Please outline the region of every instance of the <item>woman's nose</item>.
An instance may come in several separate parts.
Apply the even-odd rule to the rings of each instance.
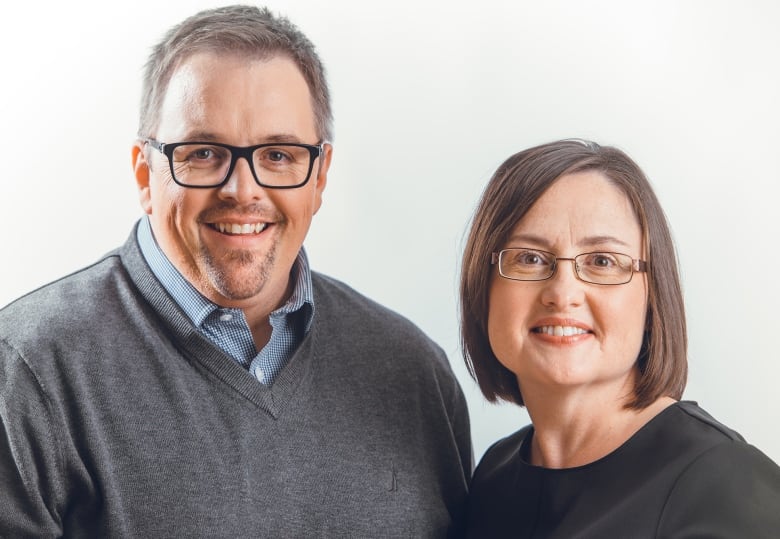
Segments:
[[[584,302],[585,296],[585,289],[586,283],[580,280],[576,272],[576,268],[574,259],[566,258],[557,258],[554,273],[550,278],[543,282],[544,287],[541,298],[543,304],[552,307],[556,307],[560,309],[567,307],[580,305]]]

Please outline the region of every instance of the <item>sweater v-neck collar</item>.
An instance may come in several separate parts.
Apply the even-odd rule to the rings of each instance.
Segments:
[[[205,336],[201,334],[186,315],[176,304],[153,274],[143,258],[133,230],[128,240],[119,251],[122,261],[138,290],[167,328],[173,344],[192,366],[207,375],[215,377],[230,388],[277,420],[292,399],[301,383],[307,379],[311,354],[316,339],[317,327],[315,323],[288,363],[271,386],[264,385]]]

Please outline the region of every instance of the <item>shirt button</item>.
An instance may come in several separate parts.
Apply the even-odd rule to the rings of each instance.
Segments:
[[[262,369],[258,368],[254,369],[255,376],[258,380],[262,382],[265,378],[265,374]]]
[[[233,315],[229,313],[224,313],[219,316],[220,321],[227,322],[231,321],[233,317]]]

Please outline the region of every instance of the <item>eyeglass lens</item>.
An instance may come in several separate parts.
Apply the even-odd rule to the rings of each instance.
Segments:
[[[633,262],[631,257],[625,254],[606,252],[594,252],[577,255],[573,260],[575,272],[581,280],[597,284],[622,284],[630,281],[633,273]],[[572,260],[565,258],[559,258],[552,254],[545,251],[530,249],[516,248],[502,250],[499,255],[499,270],[502,276],[512,279],[529,281],[544,280],[552,277],[560,260]]]
[[[223,182],[227,176],[233,159],[231,149],[222,146],[202,144],[184,144],[175,147],[171,155],[171,167],[176,181],[184,185],[203,186],[217,185]],[[261,184],[282,187],[295,186],[306,182],[311,169],[312,156],[308,147],[280,144],[279,145],[258,147],[252,154],[252,167]]]

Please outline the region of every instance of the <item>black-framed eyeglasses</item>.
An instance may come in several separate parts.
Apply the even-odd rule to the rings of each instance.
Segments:
[[[240,147],[214,142],[189,142],[163,143],[151,138],[144,138],[145,142],[165,155],[168,159],[173,180],[180,186],[195,188],[212,188],[222,186],[229,178],[239,158],[246,159],[257,184],[263,187],[278,189],[288,189],[300,187],[308,183],[316,158],[323,154],[325,141],[315,145],[296,143],[267,143],[244,147]]]
[[[491,254],[491,264],[498,264],[499,274],[504,278],[521,281],[541,281],[551,278],[555,273],[558,261],[565,260],[572,261],[576,277],[585,282],[602,285],[618,285],[630,282],[635,272],[647,272],[647,261],[634,259],[630,256],[625,254],[609,252],[593,252],[583,253],[571,258],[558,257],[552,253],[540,249],[522,248],[508,248]]]

